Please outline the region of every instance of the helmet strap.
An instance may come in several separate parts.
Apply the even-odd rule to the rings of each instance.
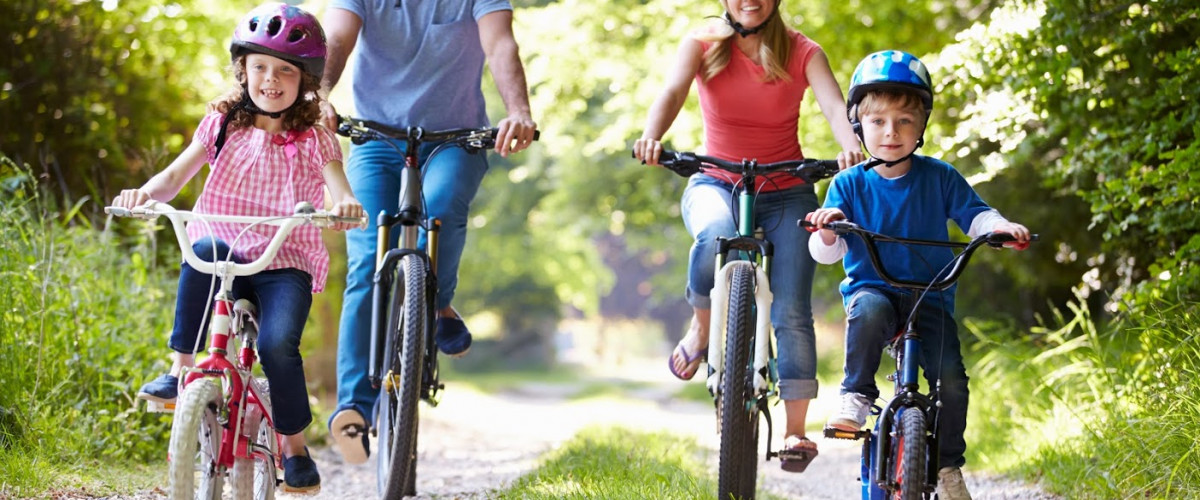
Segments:
[[[721,19],[725,22],[738,34],[744,38],[759,33],[764,29],[774,16],[778,15],[778,4],[777,2],[775,12],[774,10],[769,18],[759,25],[753,28],[746,28],[740,23],[732,20],[732,16],[727,10]]]

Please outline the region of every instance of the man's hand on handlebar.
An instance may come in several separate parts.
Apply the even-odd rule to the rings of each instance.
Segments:
[[[512,115],[501,120],[497,125],[497,131],[495,141],[495,151],[503,157],[507,157],[509,153],[516,153],[528,148],[535,139],[535,133],[538,127],[529,115]]]

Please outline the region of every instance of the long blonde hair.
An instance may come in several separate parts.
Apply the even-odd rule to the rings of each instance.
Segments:
[[[792,50],[792,43],[788,28],[782,18],[779,8],[781,2],[776,0],[775,10],[767,21],[761,32],[762,42],[759,47],[759,59],[764,69],[764,82],[778,81],[791,82],[791,77],[787,70]],[[731,59],[735,41],[735,32],[723,18],[721,26],[706,31],[708,36],[696,38],[706,41],[714,42],[704,54],[701,66],[701,73],[706,83],[726,68]],[[725,6],[725,0],[721,2]]]

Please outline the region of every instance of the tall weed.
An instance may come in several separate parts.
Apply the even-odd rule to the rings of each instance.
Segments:
[[[4,489],[18,493],[48,479],[42,474],[8,474],[10,467],[22,467],[7,457],[31,457],[21,463],[47,464],[63,471],[94,461],[145,459],[160,456],[169,430],[166,417],[143,412],[136,406],[135,390],[146,377],[146,369],[158,362],[165,371],[164,333],[170,328],[174,284],[164,271],[151,269],[139,251],[130,251],[110,233],[98,231],[79,213],[86,200],[62,207],[39,190],[29,171],[0,155],[0,283],[0,378],[0,443]]]
[[[1000,469],[1016,470],[1043,480],[1049,488],[1072,498],[1200,498],[1200,425],[1200,393],[1196,376],[1200,370],[1200,304],[1184,300],[1160,299],[1142,309],[1145,313],[1124,317],[1108,325],[1099,325],[1080,298],[1047,322],[1050,326],[1032,330],[1028,337],[982,334],[989,329],[967,322],[968,331],[976,333],[973,392],[985,394],[988,403],[971,407],[973,458]],[[994,338],[1019,339],[998,341]]]

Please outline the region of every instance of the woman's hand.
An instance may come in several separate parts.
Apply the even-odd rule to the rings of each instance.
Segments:
[[[837,158],[838,164],[840,169],[843,170],[858,164],[866,160],[866,155],[860,150],[847,150],[838,153]]]
[[[659,165],[659,161],[663,148],[661,142],[655,139],[642,137],[636,140],[633,147],[633,153],[636,158],[642,161],[643,164],[654,165]]]

